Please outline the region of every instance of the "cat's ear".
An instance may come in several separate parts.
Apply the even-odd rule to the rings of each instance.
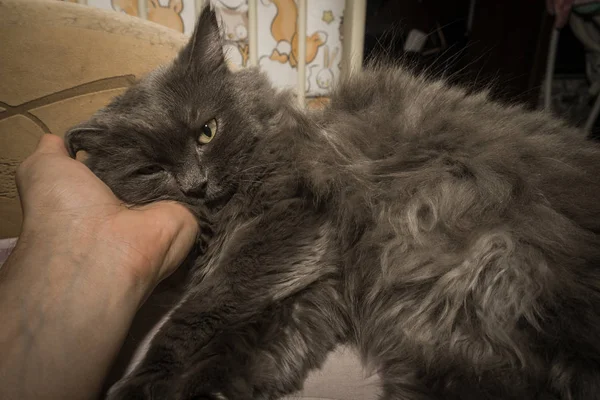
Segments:
[[[69,154],[72,158],[76,158],[78,152],[81,151],[92,153],[101,148],[101,143],[102,129],[88,123],[83,123],[72,128],[66,133],[64,138],[66,147]]]
[[[198,18],[194,32],[190,40],[187,44],[181,51],[176,60],[177,65],[189,71],[213,71],[219,69],[226,68],[225,59],[223,49],[223,44],[215,11],[211,8],[209,3],[203,10]]]

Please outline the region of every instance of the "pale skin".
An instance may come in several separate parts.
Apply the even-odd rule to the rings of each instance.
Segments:
[[[68,157],[62,139],[53,135],[44,135],[34,153],[18,168],[16,176],[24,217],[22,233],[15,249],[0,271],[0,398],[8,400],[49,399],[91,399],[97,397],[104,378],[121,346],[136,311],[156,285],[175,270],[190,250],[198,233],[198,226],[191,213],[179,204],[161,202],[134,209],[121,203],[106,185],[81,163]]]

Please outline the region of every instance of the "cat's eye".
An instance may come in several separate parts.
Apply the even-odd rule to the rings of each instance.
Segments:
[[[217,122],[214,118],[209,121],[203,125],[200,131],[200,135],[198,138],[198,142],[201,144],[206,144],[210,142],[215,136],[217,132]]]
[[[149,165],[136,170],[136,174],[141,175],[153,175],[161,172],[165,170],[160,166],[158,165]]]

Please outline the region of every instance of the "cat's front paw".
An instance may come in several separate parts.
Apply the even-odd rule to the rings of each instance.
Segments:
[[[167,400],[175,397],[171,396],[172,387],[166,378],[157,374],[144,374],[125,378],[113,385],[107,395],[107,400],[139,400],[162,399]]]
[[[201,366],[191,367],[184,373],[178,377],[177,381],[173,382],[176,394],[173,398],[179,400],[194,400],[198,399],[209,400],[262,400],[265,398],[256,394],[253,387],[244,379],[233,373],[231,366],[227,367],[224,360],[220,360],[219,366],[212,363],[202,363]]]
[[[178,388],[173,398],[179,400],[254,400],[250,390],[242,390],[241,392],[232,388],[229,388],[225,390],[215,389],[215,385],[204,383],[200,383],[193,380],[186,380],[188,381],[178,383]]]
[[[204,389],[197,387],[188,387],[185,391],[179,392],[172,399],[183,400],[255,400],[251,395],[247,393],[243,395],[239,393],[235,394],[227,394],[223,391],[217,390]]]
[[[194,397],[189,399],[198,400],[230,400],[229,398],[225,396],[222,392],[213,392],[209,394],[206,394],[194,395]]]

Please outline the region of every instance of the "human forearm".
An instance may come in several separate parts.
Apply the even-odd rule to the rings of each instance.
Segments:
[[[91,248],[86,248],[86,240],[80,240],[78,251],[62,251],[64,244],[58,244],[50,238],[42,239],[25,235],[0,271],[0,308],[3,318],[0,336],[0,399],[64,399],[67,393],[69,399],[83,399],[94,398],[100,387],[103,378],[120,346],[143,295],[128,276],[114,276],[114,269]],[[91,240],[88,246],[96,246]]]

